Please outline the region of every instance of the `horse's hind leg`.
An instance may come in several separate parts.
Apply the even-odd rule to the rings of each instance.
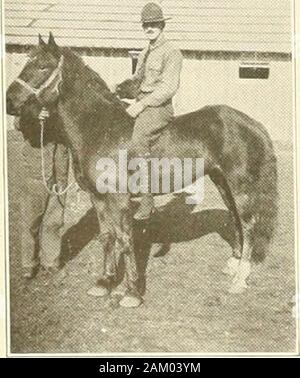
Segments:
[[[235,274],[233,280],[232,284],[229,290],[230,293],[236,294],[241,293],[248,287],[247,280],[250,274],[251,270],[251,262],[250,264],[252,249],[251,234],[253,223],[249,222],[242,221],[243,227],[244,238],[244,242],[243,253],[242,258],[239,263]]]
[[[253,225],[253,218],[249,213],[251,197],[247,192],[241,189],[247,187],[241,183],[242,177],[233,173],[227,178],[231,185],[230,188],[223,173],[219,168],[215,168],[210,173],[210,177],[218,189],[226,205],[233,216],[235,228],[235,234],[233,250],[233,256],[228,260],[227,265],[223,272],[234,277],[232,285],[229,290],[230,293],[242,293],[247,287],[247,283],[246,281],[250,273],[251,267],[250,262],[252,249],[251,246],[252,243],[251,236]]]
[[[228,274],[234,276],[238,270],[240,260],[242,256],[243,250],[243,231],[241,222],[235,201],[230,188],[221,169],[218,166],[209,171],[209,176],[213,182],[216,186],[225,204],[230,212],[234,222],[234,231],[235,233],[234,238],[233,253],[232,257],[228,260],[227,264],[222,273]]]
[[[246,170],[241,175],[242,170],[238,172],[232,172],[228,176],[228,182],[230,183],[229,196],[227,188],[227,181],[224,177],[224,181],[215,173],[212,178],[219,190],[225,202],[229,209],[231,204],[233,215],[237,218],[235,222],[236,227],[235,244],[233,252],[233,256],[228,260],[226,272],[233,276],[234,276],[232,285],[229,290],[232,293],[242,293],[247,287],[247,279],[250,275],[251,267],[250,263],[252,251],[252,236],[254,224],[253,206],[252,201],[253,201],[251,189],[250,179],[247,175]],[[240,235],[238,239],[238,234]]]
[[[247,287],[247,279],[250,275],[251,267],[250,263],[252,251],[252,235],[254,224],[254,217],[252,213],[253,209],[251,192],[249,184],[249,177],[247,177],[246,172],[242,175],[241,173],[233,172],[228,175],[228,179],[225,178],[222,172],[218,167],[211,172],[210,177],[217,187],[226,205],[233,215],[235,223],[235,244],[233,250],[233,255],[229,260],[225,272],[234,277],[232,285],[228,291],[232,293],[242,293]],[[230,188],[227,182],[227,179],[230,184]]]
[[[246,189],[243,191],[236,195],[235,198],[238,210],[241,217],[244,238],[243,249],[242,257],[238,265],[238,268],[234,277],[232,285],[229,291],[232,293],[240,293],[244,291],[247,287],[247,280],[250,274],[251,270],[251,261],[253,246],[253,230],[255,223],[255,218],[253,212],[253,207],[251,191]],[[245,188],[247,186],[243,185]]]

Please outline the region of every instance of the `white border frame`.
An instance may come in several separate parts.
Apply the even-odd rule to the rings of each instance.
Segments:
[[[3,189],[0,193],[0,209],[3,209],[0,214],[0,229],[4,230],[3,237],[0,233],[1,242],[0,247],[1,254],[0,267],[0,277],[5,277],[5,280],[0,278],[0,294],[5,292],[5,314],[0,313],[0,356],[13,357],[62,357],[87,357],[91,358],[140,357],[152,358],[159,357],[173,357],[177,358],[192,357],[228,357],[232,358],[237,357],[286,357],[299,355],[300,342],[299,338],[300,326],[299,318],[296,319],[296,347],[294,353],[191,353],[153,353],[112,353],[106,354],[88,353],[69,353],[49,354],[45,353],[27,354],[16,354],[10,352],[10,305],[9,294],[10,290],[9,277],[9,270],[8,203],[7,172],[7,144],[6,121],[5,109],[6,105],[5,96],[5,43],[4,32],[5,28],[4,7],[4,0],[1,0],[1,49],[0,53],[1,59],[1,75],[0,82],[2,86],[1,97],[2,123],[2,133],[0,133],[0,148],[3,147],[2,153],[3,158],[0,162],[0,188]],[[300,223],[297,217],[300,213],[300,199],[298,198],[300,193],[300,168],[299,166],[300,158],[300,135],[298,130],[299,125],[299,98],[300,84],[298,79],[300,66],[300,45],[297,52],[293,47],[292,67],[293,65],[294,111],[294,130],[293,128],[294,141],[293,145],[294,151],[294,181],[295,237],[295,285],[297,298],[300,298],[299,284],[300,260],[299,256],[300,246],[299,240],[300,230]],[[300,15],[300,0],[291,0],[293,12],[293,26],[291,32],[293,37],[300,36],[299,24],[299,16],[297,19],[296,14]],[[298,44],[300,44],[300,38],[298,38]]]

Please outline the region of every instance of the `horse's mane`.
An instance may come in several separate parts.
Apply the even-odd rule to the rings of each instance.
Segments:
[[[103,91],[108,91],[111,93],[108,87],[108,86],[98,73],[97,73],[88,65],[83,61],[82,57],[77,54],[67,47],[61,48],[63,56],[68,60],[69,64],[69,68],[70,68],[76,71],[80,70],[82,74],[85,73],[85,75],[91,79],[95,80],[95,81]]]
[[[69,48],[66,47],[61,49],[67,65],[66,74],[64,78],[64,83],[66,83],[66,93],[70,88],[74,88],[75,79],[79,90],[72,95],[79,97],[76,106],[76,111],[81,113],[82,116],[87,115],[86,120],[89,124],[89,128],[97,127],[101,132],[101,127],[99,127],[99,120],[104,120],[110,124],[110,128],[125,127],[126,125],[131,128],[133,125],[133,120],[126,111],[124,106],[115,94],[111,92],[107,84],[100,76],[100,75],[87,65],[80,56],[75,53]],[[83,131],[87,129],[85,121],[80,125],[83,129]]]

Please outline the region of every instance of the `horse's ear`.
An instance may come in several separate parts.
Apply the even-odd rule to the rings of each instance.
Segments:
[[[39,43],[40,48],[41,47],[45,47],[46,45],[46,44],[43,39],[41,35],[41,34],[38,35]]]
[[[57,44],[56,43],[53,35],[51,31],[49,34],[49,36],[48,45],[53,47],[57,47]]]
[[[50,31],[49,35],[48,46],[49,51],[53,53],[52,54],[58,58],[61,56],[61,52],[59,47],[56,43],[53,35]]]

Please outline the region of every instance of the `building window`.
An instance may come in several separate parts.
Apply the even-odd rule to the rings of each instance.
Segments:
[[[138,59],[138,57],[141,51],[139,50],[131,50],[130,52],[129,50],[129,54],[132,60],[132,74],[134,74],[136,70]]]
[[[269,78],[270,70],[269,63],[260,63],[254,62],[256,63],[241,62],[239,68],[239,78],[242,79],[267,79]]]

